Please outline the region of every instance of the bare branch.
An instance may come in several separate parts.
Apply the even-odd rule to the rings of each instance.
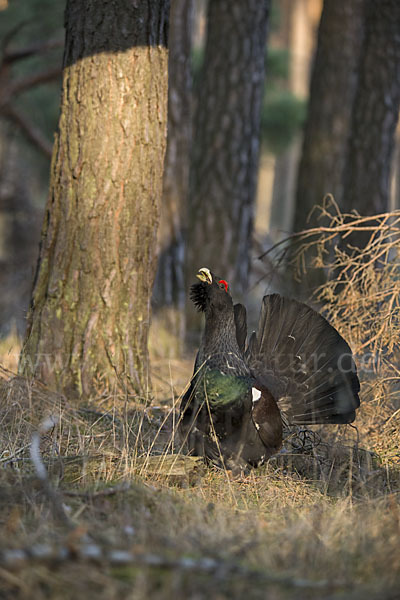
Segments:
[[[52,151],[52,145],[44,136],[41,131],[37,128],[29,121],[25,117],[19,110],[8,105],[3,110],[3,114],[15,123],[16,123],[22,132],[27,138],[31,142],[47,157],[51,159]]]
[[[11,51],[5,49],[3,56],[3,63],[7,63],[9,64],[38,54],[42,54],[54,49],[59,48],[63,46],[63,41],[59,40],[55,40],[42,43],[33,44],[29,46]],[[18,31],[24,24],[23,22],[18,28]],[[16,32],[11,32],[13,37]],[[8,42],[11,40],[9,38]]]
[[[2,42],[0,47],[3,54],[3,61],[1,62],[4,62],[4,58],[7,53],[7,49],[11,41],[18,33],[21,29],[31,22],[31,20],[24,20],[17,24],[9,31],[4,35]]]
[[[41,84],[47,83],[55,79],[61,75],[62,69],[60,68],[54,68],[46,71],[40,72],[25,78],[16,81],[11,83],[7,91],[7,97],[15,96],[31,88]]]

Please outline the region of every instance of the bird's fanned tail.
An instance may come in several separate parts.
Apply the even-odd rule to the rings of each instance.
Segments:
[[[247,334],[247,311],[243,304],[238,303],[234,305],[234,316],[237,342],[240,350],[244,353],[245,349]]]
[[[284,413],[291,424],[336,423],[351,423],[355,417],[355,410],[360,404],[358,394],[360,387],[355,364],[350,347],[335,329],[319,314],[303,303],[274,294],[264,297],[257,330],[251,337],[246,352],[246,360],[253,376],[260,385],[270,390],[277,401],[280,410]]]

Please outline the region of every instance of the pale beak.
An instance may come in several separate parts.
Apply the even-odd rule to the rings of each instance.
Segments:
[[[196,275],[197,278],[201,281],[210,284],[212,284],[212,276],[210,270],[207,268],[201,268]]]

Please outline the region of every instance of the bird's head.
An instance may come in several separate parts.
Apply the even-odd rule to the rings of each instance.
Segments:
[[[195,276],[201,281],[191,286],[190,297],[193,302],[199,311],[207,313],[211,311],[217,312],[225,310],[233,307],[232,299],[228,290],[228,283],[224,280],[216,276],[207,268],[201,268]]]

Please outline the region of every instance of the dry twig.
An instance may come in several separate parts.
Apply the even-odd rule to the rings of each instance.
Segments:
[[[41,437],[56,426],[58,421],[57,417],[51,416],[42,422],[38,430],[33,433],[31,441],[30,452],[31,459],[37,476],[41,483],[44,491],[49,500],[55,517],[69,527],[73,528],[75,526],[68,516],[59,493],[52,487],[48,477],[48,474],[41,455],[40,447]]]

